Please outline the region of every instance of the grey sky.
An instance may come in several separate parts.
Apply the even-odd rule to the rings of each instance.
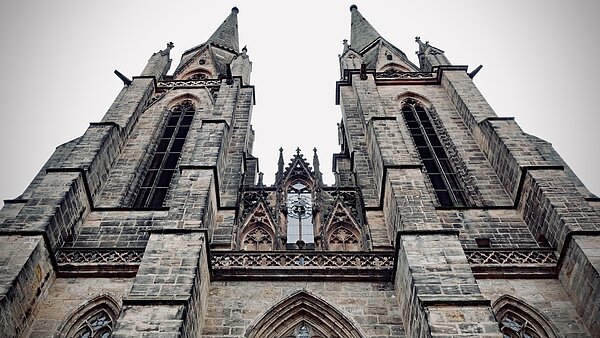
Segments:
[[[277,162],[278,148],[283,146],[287,160],[298,145],[310,159],[313,146],[318,148],[326,183],[331,181],[331,154],[338,151],[336,125],[342,114],[334,102],[335,81],[339,79],[338,55],[342,50],[342,40],[350,37],[350,5],[355,3],[359,10],[386,39],[401,49],[416,63],[414,36],[418,36],[444,51],[452,63],[470,66],[485,65],[474,81],[499,116],[514,116],[524,131],[550,141],[592,192],[600,193],[598,148],[600,144],[598,105],[600,71],[597,66],[600,2],[590,1],[308,1],[297,2],[240,0],[236,1],[151,1],[4,1],[0,5],[0,42],[3,49],[0,65],[3,81],[0,97],[0,200],[18,197],[57,146],[83,134],[89,123],[99,121],[121,88],[123,83],[112,73],[115,68],[130,77],[139,74],[150,56],[171,41],[176,44],[172,54],[174,70],[183,51],[205,41],[236,5],[239,9],[240,46],[246,45],[253,65],[252,82],[256,87],[256,103],[253,114],[253,125],[256,131],[255,156],[259,157],[266,183],[272,183]]]

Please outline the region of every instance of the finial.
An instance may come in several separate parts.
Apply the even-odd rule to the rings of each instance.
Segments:
[[[421,40],[419,36],[416,36],[415,38],[415,42],[420,42]]]
[[[316,156],[317,152],[317,148],[315,147],[314,146],[313,151],[315,154]]]
[[[300,155],[301,149],[298,147],[297,146],[296,152],[299,157]]]
[[[281,146],[279,149],[280,154],[283,154],[283,149]]]
[[[233,14],[237,14],[239,13],[239,9],[237,7],[233,7],[231,10],[231,11]]]
[[[263,182],[263,178],[264,174],[261,172],[259,172],[258,185],[260,189],[261,187],[261,190],[264,186]]]
[[[352,13],[353,10],[357,10],[357,6],[353,4],[353,5],[350,6],[350,10]]]
[[[168,42],[167,45],[167,49],[169,49],[169,50],[173,48],[174,48],[174,43],[172,42]]]

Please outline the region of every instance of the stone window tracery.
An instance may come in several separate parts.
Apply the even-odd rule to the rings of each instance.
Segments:
[[[309,187],[303,182],[299,180],[293,183],[288,187],[286,203],[287,217],[287,243],[296,243],[300,246],[309,243],[314,243],[314,236],[313,215],[312,210],[313,206],[312,201],[312,193]]]
[[[329,249],[335,251],[360,251],[360,241],[356,233],[344,225],[339,225],[332,231],[328,239]]]
[[[91,300],[71,315],[57,335],[57,337],[92,338],[107,338],[111,337],[118,314],[118,307],[111,297],[104,295]]]
[[[494,304],[494,310],[500,326],[500,330],[504,338],[555,338],[556,334],[546,319],[532,307],[521,301],[509,295],[506,295],[499,298]]]
[[[412,99],[408,99],[403,102],[401,110],[408,128],[424,167],[434,189],[435,194],[441,206],[445,206],[449,207],[466,205],[466,200],[463,189],[459,182],[459,178],[453,167],[449,158],[437,134],[426,109],[419,103]]]
[[[207,74],[203,73],[197,73],[188,77],[188,80],[194,80],[192,81],[199,80],[204,80],[209,78],[209,76]]]
[[[270,233],[262,226],[257,226],[248,231],[244,238],[242,244],[243,250],[252,251],[271,251],[273,247],[273,239]]]
[[[149,166],[133,205],[134,207],[143,208],[155,208],[162,207],[168,191],[172,179],[176,171],[179,159],[182,152],[183,146],[193,119],[195,108],[191,100],[186,100],[173,107],[170,111],[167,118],[167,123],[150,162]]]
[[[541,338],[541,337],[529,321],[514,313],[508,312],[504,317],[501,322],[501,331],[505,338]]]
[[[85,320],[80,326],[79,330],[75,333],[74,338],[108,338],[111,336],[114,323],[113,324],[112,318],[103,308]]]

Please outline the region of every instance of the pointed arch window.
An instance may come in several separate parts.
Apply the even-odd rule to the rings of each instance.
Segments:
[[[286,204],[287,214],[287,243],[296,243],[300,246],[314,243],[314,235],[312,193],[308,186],[303,182],[299,180],[294,182],[288,187]]]
[[[401,110],[413,140],[416,146],[428,176],[431,182],[440,205],[449,207],[454,206],[464,206],[466,200],[457,175],[452,166],[444,148],[437,134],[425,108],[413,99],[407,99],[402,106]]]
[[[247,338],[362,338],[363,334],[341,312],[326,302],[314,296],[303,291],[300,291],[283,300],[266,312],[257,323],[249,327],[244,337]]]
[[[153,208],[162,207],[176,169],[193,117],[195,109],[193,103],[189,100],[185,100],[170,110],[165,128],[154,153],[145,177],[142,183],[135,200],[133,206],[140,208]]]
[[[555,338],[556,334],[546,319],[532,307],[517,299],[508,295],[504,295],[497,300],[494,305],[494,309],[500,326],[500,330],[504,338]]]
[[[93,299],[76,311],[64,325],[57,337],[92,338],[107,338],[111,337],[118,314],[119,310],[115,301],[110,296],[100,296]]]

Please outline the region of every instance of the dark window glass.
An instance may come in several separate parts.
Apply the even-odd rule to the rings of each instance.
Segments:
[[[161,139],[157,148],[156,152],[165,152],[167,149],[170,142],[170,139]]]
[[[172,109],[167,119],[167,125],[153,155],[148,169],[134,203],[134,207],[148,207],[152,208],[161,207],[167,194],[171,181],[174,175],[181,152],[193,117],[194,107],[190,101],[185,101]]]
[[[175,126],[170,126],[165,129],[163,136],[163,138],[171,138],[176,128]]]
[[[188,126],[180,126],[176,134],[176,138],[185,138],[188,132],[189,128]]]
[[[155,153],[152,162],[150,166],[150,169],[157,169],[161,167],[162,162],[164,155],[164,153]]]
[[[154,183],[156,176],[158,172],[157,170],[149,170],[147,173],[145,178],[142,184],[142,187],[152,187],[152,186]]]
[[[188,126],[192,124],[191,123],[193,116],[185,116],[182,121],[182,125]]]
[[[168,126],[176,126],[179,120],[179,117],[177,116],[171,115],[171,116],[168,121]]]
[[[461,186],[460,188],[459,180],[451,165],[447,155],[431,121],[426,110],[413,101],[408,101],[402,108],[402,112],[412,137],[433,187],[439,203],[443,206],[456,206],[465,205],[465,200]]]
[[[181,152],[185,139],[175,139],[171,148],[171,151],[174,152]]]

